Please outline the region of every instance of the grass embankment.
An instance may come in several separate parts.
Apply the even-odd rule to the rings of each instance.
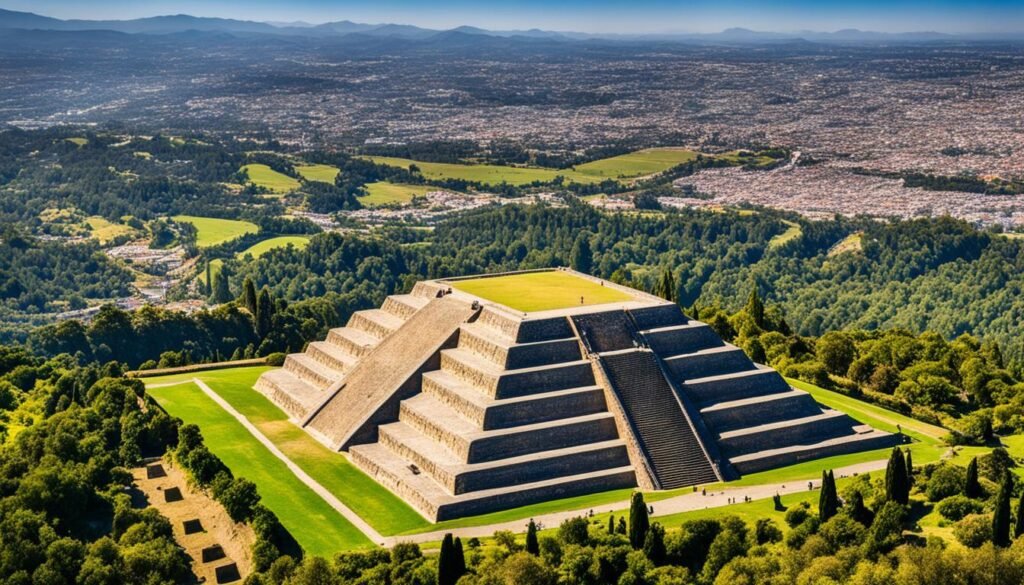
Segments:
[[[364,158],[379,164],[404,168],[408,169],[412,165],[416,165],[425,177],[432,180],[457,179],[492,185],[504,183],[512,185],[523,185],[535,182],[550,182],[560,175],[570,182],[585,183],[601,182],[601,177],[578,172],[570,169],[556,169],[533,167],[517,167],[483,164],[478,165],[424,162],[401,158],[391,157],[368,156]]]
[[[197,246],[201,248],[215,246],[250,233],[255,233],[259,231],[259,227],[252,223],[244,221],[182,215],[172,217],[175,222],[192,224],[197,229]]]
[[[289,176],[276,171],[264,164],[248,164],[241,167],[241,170],[246,172],[251,183],[264,188],[275,194],[284,194],[295,190],[299,188],[301,184],[298,180]]]
[[[207,446],[237,475],[248,478],[257,485],[263,504],[276,513],[282,523],[309,554],[328,555],[344,549],[372,546],[371,542],[357,529],[298,478],[239,422],[219,406],[195,384],[185,381],[178,385],[148,389],[149,393],[171,414],[200,427]],[[149,383],[166,383],[167,378],[152,378]],[[197,374],[188,374],[186,380]]]
[[[782,233],[775,236],[769,241],[768,249],[771,249],[779,247],[802,236],[803,232],[801,226],[797,223],[786,220],[782,220],[783,223],[787,225],[787,229]]]
[[[281,236],[267,239],[257,243],[245,250],[237,254],[237,258],[242,258],[250,254],[254,258],[258,258],[272,249],[293,246],[298,249],[303,249],[309,245],[310,236],[302,235],[298,236]]]
[[[420,185],[397,184],[381,181],[372,183],[366,185],[368,195],[360,197],[359,201],[366,207],[378,207],[391,204],[405,204],[410,202],[414,197],[423,195],[431,191],[437,190],[436,187]]]
[[[314,439],[305,431],[290,421],[285,413],[253,388],[258,376],[270,368],[264,367],[251,367],[201,372],[145,379],[147,386],[199,378],[254,425],[290,459],[379,532],[386,535],[427,527],[429,523],[408,505],[348,462],[344,455],[330,450]],[[242,467],[232,468],[236,473],[249,477],[247,465],[260,465],[246,461]],[[186,412],[171,412],[187,422],[194,422],[192,413]],[[164,394],[156,388],[153,393],[163,405]],[[199,391],[194,385],[172,387],[176,389],[185,388],[194,392]],[[219,451],[208,441],[212,451],[220,455]],[[344,550],[340,543],[333,551]],[[226,416],[231,416],[219,408],[215,408]]]
[[[295,166],[295,170],[307,181],[321,182],[333,184],[340,172],[338,168],[330,165],[320,164],[309,164],[307,165],[299,165]]]
[[[626,301],[634,297],[619,289],[602,285],[566,272],[550,271],[483,278],[451,282],[454,288],[490,301],[501,304],[518,311],[529,312]]]

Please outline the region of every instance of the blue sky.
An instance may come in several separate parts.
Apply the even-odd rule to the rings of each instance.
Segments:
[[[39,0],[0,0],[2,8],[29,11],[61,18],[127,18],[180,13],[256,20],[321,22],[345,19],[362,22],[396,22],[443,29],[465,24],[495,29],[537,28],[591,32],[714,32],[733,26],[776,31],[859,29],[894,32],[932,30],[944,32],[1024,32],[1024,0],[982,0],[972,1],[932,0],[689,0],[478,0],[436,0],[429,2],[409,0]]]

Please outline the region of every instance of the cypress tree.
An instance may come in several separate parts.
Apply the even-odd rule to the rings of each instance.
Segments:
[[[1005,471],[997,495],[993,517],[993,542],[996,546],[1003,547],[1009,546],[1011,542],[1010,535],[1010,527],[1011,523],[1010,512],[1010,503],[1012,494],[1013,484],[1012,478],[1009,471]]]
[[[244,280],[243,285],[243,291],[241,300],[243,305],[252,315],[256,315],[257,305],[257,294],[254,283],[251,278],[247,276]]]
[[[615,525],[614,521],[615,519],[614,515],[610,515],[609,517],[607,530],[609,535],[610,534],[614,534],[615,532]]]
[[[205,270],[205,281],[203,289],[203,294],[210,295],[212,291],[212,275],[211,266],[209,261],[207,260]]]
[[[632,497],[630,510],[628,535],[630,543],[636,551],[642,548],[646,539],[649,528],[649,523],[648,510],[642,494],[639,492],[635,492]]]
[[[1024,494],[1023,492],[1018,502],[1015,522],[1014,537],[1018,538],[1024,535]]]
[[[909,448],[906,452],[905,464],[907,475],[907,479],[908,491],[913,485],[913,466],[912,453]]]
[[[909,487],[907,483],[907,475],[903,453],[899,447],[894,447],[892,452],[886,470],[885,483],[885,497],[886,501],[894,501],[905,506],[909,501]]]
[[[674,277],[671,270],[669,268],[665,268],[656,287],[655,292],[656,295],[666,300],[674,302],[676,301],[677,292]]]
[[[577,238],[574,244],[571,255],[571,268],[582,273],[589,274],[592,268],[592,252],[590,246],[588,237],[584,234]]]
[[[982,491],[978,477],[978,469],[977,458],[975,457],[969,462],[966,473],[966,477],[964,493],[968,498],[978,498],[982,496]]]
[[[214,279],[214,286],[211,295],[211,301],[218,304],[230,302],[232,299],[229,286],[229,277],[227,268],[223,265]]]
[[[763,302],[759,295],[757,286],[755,284],[751,292],[746,305],[745,310],[752,318],[757,326],[763,329],[765,325],[765,310]]]
[[[526,536],[526,551],[530,554],[535,556],[539,555],[539,544],[537,534],[537,526],[533,519],[531,519],[528,525]]]
[[[454,566],[458,576],[456,580],[466,573],[466,566],[463,546],[460,537],[455,537],[453,545],[454,559]]]
[[[643,551],[646,557],[657,566],[664,564],[666,557],[666,550],[664,540],[665,529],[658,523],[656,522],[651,525],[644,542]]]
[[[831,471],[827,472],[823,471],[821,491],[819,498],[819,520],[823,523],[835,516],[838,511],[839,503],[833,472]]]
[[[273,302],[271,298],[269,289],[265,286],[260,291],[257,298],[255,317],[256,325],[256,333],[261,338],[265,337],[269,332],[271,327],[273,312]]]
[[[627,534],[626,522],[624,517],[619,517],[616,526],[616,531],[618,534],[625,535]]]
[[[454,544],[451,532],[447,533],[443,538],[438,559],[438,576],[437,581],[438,585],[455,585],[460,575],[456,575]]]
[[[849,507],[849,514],[851,518],[860,523],[866,527],[870,527],[874,519],[874,515],[872,511],[865,506],[861,492],[855,492],[850,496]]]

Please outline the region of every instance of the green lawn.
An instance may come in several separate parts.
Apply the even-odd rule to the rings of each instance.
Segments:
[[[310,181],[322,182],[334,184],[336,178],[340,172],[338,168],[330,165],[320,164],[311,164],[307,165],[296,165],[295,169],[305,180]]]
[[[145,379],[148,385],[199,378],[250,421],[291,460],[382,534],[388,535],[429,527],[430,523],[409,506],[348,462],[344,455],[330,450],[289,420],[286,414],[261,394],[252,389],[259,375],[270,368],[264,367],[248,367],[217,370]],[[245,476],[249,475],[245,468],[235,468],[229,464],[235,472]],[[174,414],[191,423],[190,413]],[[346,546],[338,546],[333,551],[342,550]],[[213,452],[220,453],[210,445]]]
[[[282,523],[308,553],[326,556],[346,549],[372,546],[371,542],[357,529],[293,474],[282,461],[276,458],[235,419],[192,383],[185,382],[178,385],[147,390],[171,415],[200,426],[207,446],[237,475],[245,477],[256,483],[263,503],[277,515]]]
[[[363,205],[371,208],[391,204],[404,204],[409,202],[416,196],[421,196],[430,191],[437,190],[437,187],[419,185],[395,184],[381,181],[367,184],[368,195],[359,199]]]
[[[284,194],[295,190],[300,187],[300,182],[296,179],[278,172],[263,164],[250,164],[242,166],[241,170],[247,172],[250,182],[258,186],[263,187],[275,194]]]
[[[794,222],[783,220],[781,221],[788,226],[784,232],[775,236],[769,241],[768,248],[771,249],[781,246],[803,235],[802,229],[800,225]]]
[[[451,282],[451,286],[465,292],[519,311],[528,312],[627,301],[634,297],[619,289],[611,286],[603,286],[590,280],[562,271],[540,272],[464,280]]]
[[[379,164],[407,168],[414,163],[426,178],[433,179],[459,179],[491,185],[506,183],[513,185],[522,185],[537,181],[548,182],[561,175],[570,182],[587,183],[601,182],[602,177],[582,173],[568,169],[564,170],[533,167],[516,167],[482,164],[476,165],[424,162],[407,159],[391,157],[367,156],[365,158]]]
[[[281,236],[267,239],[257,243],[245,250],[237,254],[237,258],[242,258],[248,255],[252,255],[254,259],[259,257],[270,250],[291,245],[299,249],[303,249],[309,244],[310,236],[303,235],[299,236]]]
[[[603,178],[621,179],[649,175],[665,171],[675,166],[695,159],[699,153],[693,150],[678,148],[656,148],[643,150],[590,162],[575,167],[576,172]]]
[[[176,222],[190,223],[197,228],[197,244],[200,248],[215,246],[234,239],[246,234],[259,232],[258,226],[252,223],[244,221],[181,215],[171,218]]]

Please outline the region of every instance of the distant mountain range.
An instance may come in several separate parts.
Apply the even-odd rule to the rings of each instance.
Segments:
[[[934,32],[885,33],[847,29],[831,32],[803,31],[788,33],[755,31],[743,28],[730,28],[718,33],[638,34],[615,33],[599,34],[532,29],[528,30],[489,30],[471,26],[462,26],[448,30],[437,30],[402,24],[371,24],[343,21],[315,24],[302,22],[276,23],[193,16],[181,14],[126,20],[63,20],[26,12],[20,12],[0,9],[0,29],[63,31],[111,31],[132,34],[168,34],[192,31],[229,33],[239,35],[263,34],[293,36],[312,36],[333,37],[357,34],[366,36],[424,40],[439,36],[448,38],[451,34],[499,37],[518,37],[569,41],[593,39],[636,41],[642,40],[711,43],[758,44],[801,41],[827,43],[931,42],[959,40],[1024,40],[1024,34],[980,35],[956,35]]]

